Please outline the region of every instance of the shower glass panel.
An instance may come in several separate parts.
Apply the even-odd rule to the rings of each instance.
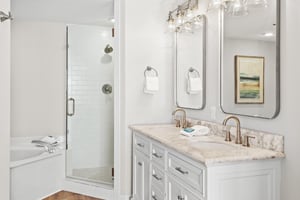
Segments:
[[[67,27],[68,43],[67,62],[67,147],[66,171],[68,177],[99,183],[113,185],[113,121],[113,82],[114,78],[113,51],[113,44],[112,27],[89,26],[81,25],[71,25]]]

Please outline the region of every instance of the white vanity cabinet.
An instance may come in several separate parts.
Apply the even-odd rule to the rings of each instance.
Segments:
[[[277,159],[255,160],[233,161],[209,164],[204,164],[196,161],[189,156],[175,151],[176,147],[167,146],[155,140],[134,131],[133,134],[133,199],[136,200],[280,200],[280,170],[281,160]]]
[[[135,135],[133,139],[133,197],[134,199],[143,200],[148,200],[149,198],[149,178],[150,168],[149,161],[150,143],[146,138],[140,137]]]

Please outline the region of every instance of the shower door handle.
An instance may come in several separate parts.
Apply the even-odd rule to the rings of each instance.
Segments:
[[[75,112],[75,99],[73,98],[69,98],[68,100],[67,115],[70,116],[74,116]],[[72,112],[69,112],[69,102],[72,102]]]

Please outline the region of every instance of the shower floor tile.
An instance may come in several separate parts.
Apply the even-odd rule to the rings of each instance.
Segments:
[[[42,200],[102,200],[97,198],[96,198],[83,195],[75,193],[65,191],[61,191],[59,192],[54,194]]]
[[[111,166],[107,166],[105,167],[87,168],[73,169],[72,174],[72,176],[77,177],[78,177],[89,180],[98,182],[102,182],[106,183],[113,184],[112,169],[112,167]]]

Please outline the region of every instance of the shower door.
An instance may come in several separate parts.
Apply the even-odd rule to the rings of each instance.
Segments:
[[[113,184],[113,118],[113,66],[113,45],[112,28],[108,27],[77,25],[71,25],[67,27],[67,39],[68,43],[67,60],[67,134],[67,144],[66,167],[67,176],[73,178],[100,183],[109,184]]]

